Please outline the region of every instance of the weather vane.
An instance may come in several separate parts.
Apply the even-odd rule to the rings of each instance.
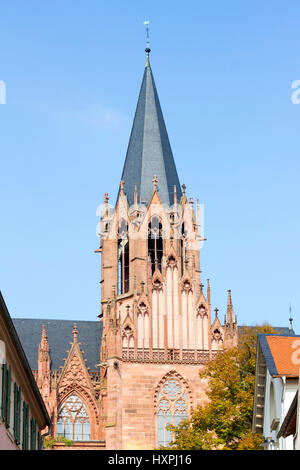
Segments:
[[[292,308],[290,303],[289,312],[290,317],[289,320],[290,324],[289,329],[292,330],[293,330],[293,326],[292,324],[293,320],[292,315]]]
[[[146,29],[146,52],[148,53],[150,52],[149,35],[149,23],[151,23],[147,20],[148,21],[144,21],[143,23]]]

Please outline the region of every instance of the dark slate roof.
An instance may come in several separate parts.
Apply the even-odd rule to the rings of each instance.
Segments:
[[[78,333],[78,340],[81,344],[80,348],[84,351],[83,357],[87,360],[86,365],[92,370],[97,370],[95,365],[99,364],[102,329],[102,323],[99,321],[82,321],[62,320],[40,319],[20,319],[14,318],[13,322],[32,370],[37,370],[38,351],[38,347],[41,340],[42,330],[42,326],[45,325],[47,334],[50,352],[51,366],[51,370],[59,370],[64,364],[64,360],[67,356],[66,350],[70,350],[70,344],[73,340],[73,336],[72,331],[75,324],[77,325]]]
[[[273,327],[271,324],[270,327],[276,332],[273,334],[284,336],[294,336],[295,334],[295,332],[288,327]],[[239,326],[238,327],[238,334],[239,336],[242,332],[243,328],[247,328],[250,326],[246,325],[241,325]],[[256,326],[252,327],[255,328],[255,327]],[[267,334],[270,335],[272,334]]]
[[[138,202],[147,204],[149,202],[153,192],[153,176],[156,175],[158,179],[158,193],[163,204],[173,205],[174,199],[174,185],[176,185],[177,196],[179,200],[182,193],[176,168],[164,120],[155,84],[151,68],[148,62],[145,69],[132,129],[122,175],[122,179],[124,182],[124,191],[127,196],[128,204],[132,205],[134,201],[134,184],[137,184],[138,198]]]
[[[258,340],[260,344],[265,358],[266,364],[270,374],[273,376],[278,374],[278,372],[270,349],[268,344],[267,339],[268,334],[258,334]]]

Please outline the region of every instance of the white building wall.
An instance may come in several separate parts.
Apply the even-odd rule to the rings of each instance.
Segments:
[[[287,379],[284,377],[272,377],[267,369],[266,377],[264,411],[263,437],[269,441],[268,447],[267,445],[268,450],[293,450],[294,446],[293,441],[293,436],[277,439],[276,435],[282,423],[294,397],[296,392],[298,383],[297,379]],[[279,418],[279,423],[276,430],[271,431],[271,425],[274,418]],[[273,393],[271,391],[273,386]]]
[[[283,376],[282,380],[284,384],[281,403],[281,418],[279,427],[280,427],[288,411],[296,393],[298,385],[298,379],[287,379]],[[294,438],[292,435],[285,438],[279,438],[280,450],[294,450]]]

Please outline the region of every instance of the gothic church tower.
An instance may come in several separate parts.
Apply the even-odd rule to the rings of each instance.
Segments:
[[[205,401],[205,383],[199,377],[199,370],[209,360],[213,358],[220,348],[237,344],[237,322],[234,317],[230,290],[224,326],[220,322],[217,311],[212,319],[210,285],[208,280],[205,293],[200,274],[200,247],[202,240],[198,201],[195,208],[192,198],[188,199],[185,186],[180,184],[149,60],[150,49],[146,48],[147,59],[115,208],[109,204],[108,193],[105,194],[100,223],[100,249],[95,251],[101,252],[101,309],[100,318],[103,323],[101,350],[101,413],[107,449],[154,449],[167,444],[171,438],[170,434],[165,428],[168,423],[177,424],[189,415],[191,410]]]

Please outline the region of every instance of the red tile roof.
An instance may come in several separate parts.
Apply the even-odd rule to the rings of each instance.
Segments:
[[[300,357],[300,338],[293,336],[268,336],[267,334],[266,338],[274,361],[277,371],[277,375],[282,376],[299,377]]]

